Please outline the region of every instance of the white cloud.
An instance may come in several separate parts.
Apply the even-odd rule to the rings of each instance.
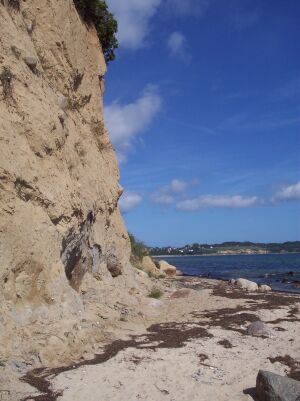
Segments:
[[[110,10],[115,16],[118,22],[118,39],[120,46],[134,50],[144,47],[146,43],[148,34],[151,30],[150,26],[152,17],[156,15],[162,6],[170,15],[174,14],[185,17],[190,16],[200,16],[205,13],[211,2],[211,0],[130,0],[106,0]]]
[[[117,152],[120,162],[125,161],[128,153],[132,147],[135,138],[144,131],[146,130],[155,116],[159,111],[161,107],[162,101],[156,87],[148,86],[139,98],[135,102],[124,105],[116,102],[104,107],[104,113],[107,127],[113,145]]]
[[[160,204],[169,205],[175,202],[174,196],[173,196],[169,194],[158,191],[151,196],[152,201],[157,204]]]
[[[130,191],[125,191],[121,197],[119,203],[119,205],[121,212],[126,213],[127,213],[135,208],[142,202],[142,198],[138,193]]]
[[[181,180],[175,179],[173,179],[169,185],[168,187],[170,192],[174,193],[178,193],[182,192],[187,188],[188,184],[187,182]]]
[[[184,52],[184,47],[186,39],[185,39],[184,35],[179,32],[174,32],[172,33],[171,33],[168,39],[167,44],[172,54],[176,55],[181,54]]]
[[[195,211],[199,210],[203,208],[244,208],[248,207],[253,206],[261,202],[259,198],[255,196],[251,197],[244,197],[239,195],[233,196],[219,195],[221,196],[211,195],[205,195],[193,199],[187,200],[182,201],[177,204],[177,209],[183,211]]]
[[[107,0],[110,11],[114,14],[118,22],[118,38],[120,46],[123,46],[135,50],[144,46],[146,37],[149,32],[149,22],[156,12],[162,0]]]
[[[169,10],[178,15],[185,16],[193,15],[194,16],[200,16],[204,14],[207,10],[211,2],[211,0],[167,0],[165,4],[169,9]]]
[[[174,203],[176,199],[175,200],[176,195],[181,194],[186,190],[189,185],[189,183],[185,181],[177,179],[173,179],[169,184],[157,190],[157,191],[152,194],[151,198],[154,203],[159,204],[164,204],[166,205]]]
[[[296,183],[297,184],[282,187],[274,196],[272,200],[275,202],[280,201],[299,201],[300,199],[300,181]]]

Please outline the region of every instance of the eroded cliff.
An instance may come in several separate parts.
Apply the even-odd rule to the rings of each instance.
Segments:
[[[122,300],[126,299],[125,305],[134,305],[138,302],[135,296],[138,277],[129,263],[130,243],[117,204],[122,191],[118,183],[119,175],[117,162],[103,120],[102,99],[106,67],[96,31],[82,22],[71,0],[35,0],[19,1],[3,0],[0,4],[0,278],[1,282],[0,353],[4,358],[21,352],[46,363],[56,363],[71,354],[73,358],[82,354],[92,338],[95,343],[105,336],[104,330],[99,330],[104,318],[122,315]]]

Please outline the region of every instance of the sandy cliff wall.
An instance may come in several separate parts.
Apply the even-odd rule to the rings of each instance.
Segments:
[[[49,332],[49,323],[56,337],[39,339],[44,353],[39,358],[51,359],[46,350],[51,344],[51,355],[62,341],[78,349],[78,338],[87,336],[87,330],[95,330],[86,323],[106,313],[114,314],[117,307],[109,312],[109,300],[115,290],[115,298],[122,298],[122,289],[134,284],[134,274],[129,263],[130,246],[127,233],[118,209],[117,203],[122,191],[118,182],[118,166],[103,121],[102,98],[104,87],[103,77],[106,67],[95,30],[82,23],[71,0],[23,0],[19,10],[9,5],[9,0],[3,0],[0,4],[0,284],[1,315],[0,320],[0,353],[7,354],[10,350],[24,347],[35,332]],[[86,325],[86,331],[74,340],[73,332],[83,330]],[[79,314],[83,316],[81,329],[76,329]],[[24,337],[16,348],[14,335]],[[100,337],[99,330],[93,336]],[[64,319],[64,330],[60,329]]]

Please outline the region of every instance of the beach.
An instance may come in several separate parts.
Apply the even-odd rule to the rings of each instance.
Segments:
[[[160,300],[148,298],[148,308],[132,321],[129,315],[111,328],[105,344],[100,345],[98,354],[89,360],[74,361],[72,365],[29,371],[22,379],[16,390],[23,399],[75,401],[79,400],[100,401],[142,400],[191,401],[200,399],[204,401],[239,401],[256,399],[254,390],[257,373],[261,369],[288,376],[300,380],[300,310],[300,296],[295,294],[271,293],[250,293],[237,289],[226,282],[192,277],[183,277],[163,280],[164,294]],[[261,337],[249,335],[247,329],[250,324],[259,320],[264,322],[268,328],[268,332]]]

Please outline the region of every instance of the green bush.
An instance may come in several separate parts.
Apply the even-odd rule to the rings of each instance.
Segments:
[[[163,296],[163,292],[161,290],[157,288],[153,288],[148,296],[149,297],[157,299],[161,298]]]
[[[108,7],[105,1],[101,0],[74,0],[74,3],[78,12],[83,20],[88,24],[94,24],[97,31],[98,35],[100,41],[106,62],[107,63],[115,59],[115,50],[118,46],[116,35],[118,29],[118,25],[112,13],[108,12]]]
[[[131,244],[132,255],[134,258],[141,259],[148,254],[147,248],[143,242],[137,240],[134,236],[134,235],[129,233],[129,236]]]

